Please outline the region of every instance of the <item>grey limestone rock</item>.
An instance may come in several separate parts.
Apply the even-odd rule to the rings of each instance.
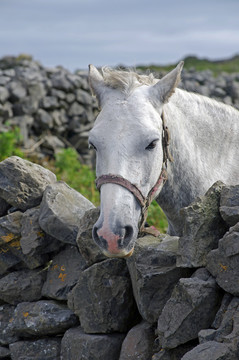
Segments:
[[[38,110],[35,117],[36,117],[37,123],[33,125],[36,127],[36,125],[38,129],[35,130],[37,131],[38,133],[40,128],[40,130],[44,130],[51,129],[53,126],[53,119],[52,117],[46,110],[42,109],[38,109]]]
[[[225,186],[222,191],[221,195],[220,206],[220,213],[225,222],[230,226],[232,226],[239,222],[239,185],[234,185],[236,186]]]
[[[40,100],[46,95],[46,90],[43,83],[41,82],[36,82],[28,84],[28,92],[31,97],[39,101]]]
[[[155,338],[154,327],[150,324],[143,320],[141,323],[135,326],[129,331],[124,340],[121,349],[119,360],[151,360],[152,358]]]
[[[70,309],[68,309],[66,305],[52,300],[41,300],[36,302],[23,302],[17,305],[16,310],[15,308],[13,319],[11,323],[11,329],[17,334],[28,337],[37,336],[42,336],[58,334],[64,333],[67,329],[74,326],[78,324],[78,320],[77,318]]]
[[[21,234],[20,243],[23,254],[32,256],[36,256],[40,254],[43,254],[57,250],[59,250],[62,245],[63,244],[49,235],[44,233],[44,232],[40,227],[38,222],[39,218],[40,211],[39,207],[35,207],[37,208],[32,208],[27,210],[22,216],[21,223]]]
[[[45,153],[50,153],[48,154],[52,156],[53,154],[55,155],[61,150],[65,148],[65,146],[64,142],[60,140],[57,136],[51,135],[47,135],[42,139],[44,140],[41,146]]]
[[[15,308],[15,306],[4,304],[5,305],[0,305],[0,345],[7,345],[18,340],[18,336],[16,336],[12,330],[11,330],[9,325],[10,325],[12,320]]]
[[[18,240],[20,236],[21,228],[21,222],[23,214],[21,211],[16,211],[12,213],[11,213],[0,218],[0,245],[5,245],[9,244],[13,240]]]
[[[5,359],[3,360],[10,359],[10,350],[6,347],[0,346],[0,359]]]
[[[9,98],[9,91],[7,90],[8,89],[2,86],[0,86],[0,102],[3,103]]]
[[[220,299],[220,292],[213,277],[204,269],[200,269],[195,272],[191,278],[181,278],[174,289],[171,297],[167,302],[158,320],[158,336],[159,342],[162,348],[169,349],[174,348],[191,340],[197,338],[199,331],[210,326],[215,316]]]
[[[56,182],[56,175],[41,166],[15,156],[13,156],[8,158],[0,163],[0,197],[7,201],[8,203],[17,208],[24,211],[32,207],[34,207],[40,204],[42,198],[43,192],[48,184]]]
[[[168,235],[163,235],[161,239],[151,236],[147,236],[138,239],[135,248],[133,255],[126,261],[129,269],[135,298],[139,312],[143,318],[150,323],[156,322],[165,304],[170,297],[174,287],[178,281],[182,276],[190,276],[190,270],[176,267],[176,260],[178,245],[178,237],[172,237]]]
[[[106,259],[106,257],[99,248],[94,241],[92,237],[92,231],[93,227],[97,220],[99,216],[100,212],[99,208],[92,208],[94,209],[87,210],[83,216],[79,221],[78,225],[79,229],[76,241],[78,247],[81,254],[85,259],[88,267],[95,263]]]
[[[54,96],[46,96],[42,98],[40,102],[40,106],[44,109],[48,111],[49,110],[54,110],[54,109],[59,107],[59,104],[57,98]]]
[[[0,280],[0,299],[8,303],[13,304],[17,304],[23,301],[33,301],[41,299],[41,291],[45,278],[45,272],[38,269],[39,270],[21,270],[12,272],[4,276]]]
[[[236,359],[239,354],[239,297],[233,297],[226,293],[224,296],[221,306],[212,325],[212,328],[201,330],[198,335],[200,343],[206,343],[209,341],[216,341],[222,343],[228,344],[232,353]]]
[[[47,255],[43,255],[37,253],[29,255],[23,253],[21,246],[20,240],[21,236],[21,225],[23,214],[21,211],[14,211],[14,212],[0,218],[0,243],[1,247],[0,256],[2,262],[1,266],[4,273],[4,268],[9,268],[18,262],[23,261],[28,268],[31,269],[37,268],[47,261]]]
[[[34,340],[30,340],[18,341],[10,345],[10,352],[12,360],[60,360],[61,338],[57,337],[52,337],[50,338],[45,338]]]
[[[73,360],[77,359],[94,360],[118,360],[120,352],[121,345],[125,335],[116,333],[112,334],[85,334],[81,327],[72,328],[67,330],[63,337],[61,347],[61,360]]]
[[[77,91],[76,89],[76,98],[79,103],[83,105],[92,105],[93,101],[92,96],[89,94],[90,93],[82,89],[78,89]]]
[[[67,92],[73,89],[74,88],[72,83],[67,79],[63,71],[62,72],[58,72],[51,77],[52,86],[57,89],[62,90]]]
[[[158,352],[153,355],[152,360],[181,360],[184,354],[185,354],[191,350],[196,346],[198,345],[198,341],[194,340],[196,341],[191,341],[185,344],[179,345],[178,347],[171,349],[162,349]]]
[[[218,248],[220,253],[227,257],[228,257],[239,254],[239,221],[236,225],[231,227],[228,232],[224,235],[222,239],[219,240],[219,243]]]
[[[76,245],[76,239],[78,231],[78,224],[85,211],[95,207],[92,203],[75,190],[69,187],[66,183],[60,181],[56,183],[48,185],[44,193],[40,208],[39,225],[48,234],[65,243]]]
[[[197,199],[187,207],[181,210],[182,220],[184,223],[183,235],[179,240],[179,254],[177,260],[177,266],[188,267],[200,267],[206,265],[206,257],[209,251],[217,247],[218,241],[224,234],[228,228],[221,217],[219,212],[220,194],[225,185],[220,182],[216,182],[206,193],[205,195]]]
[[[10,252],[9,248],[6,246],[1,246],[0,251],[0,276],[3,275],[13,267],[18,264],[21,260],[16,256]]]
[[[99,333],[124,332],[128,330],[135,317],[136,312],[130,280],[127,268],[124,259],[109,259],[93,265],[80,274],[78,282],[69,295],[68,305],[79,317],[81,325],[86,333]]]
[[[63,300],[67,300],[67,295],[69,292],[76,284],[82,271],[85,269],[86,265],[85,261],[78,251],[77,247],[73,246],[68,246],[54,257],[49,268],[48,267],[47,277],[42,289],[42,295],[48,298],[51,298],[62,301]]]
[[[221,343],[214,341],[208,341],[208,342],[201,344],[200,344],[184,355],[181,360],[232,360],[236,360],[239,358],[234,356],[229,347],[227,344]]]
[[[22,99],[16,104],[13,105],[14,116],[15,115],[31,115],[35,114],[38,108],[39,103],[37,99],[32,97],[33,96],[27,96]]]
[[[13,112],[12,110],[13,106],[8,102],[7,101],[4,105],[0,104],[0,117],[4,118],[3,119],[3,120],[7,120],[13,116]]]
[[[21,83],[21,82],[12,81],[8,83],[7,88],[10,94],[10,99],[14,102],[16,102],[25,97],[27,93],[26,89],[25,89]]]
[[[219,286],[226,291],[236,296],[239,296],[239,271],[238,273],[239,265],[239,248],[238,244],[239,240],[239,222],[236,225],[230,228],[223,238],[219,240],[219,244],[218,249],[213,250],[208,254],[207,259],[207,268],[210,272],[215,278]]]
[[[5,199],[0,198],[0,216],[3,216],[7,214],[7,210],[12,206],[6,202],[8,201],[3,200]]]
[[[84,113],[85,109],[84,107],[77,102],[73,102],[69,109],[69,113],[68,111],[69,116],[75,116],[82,115]]]

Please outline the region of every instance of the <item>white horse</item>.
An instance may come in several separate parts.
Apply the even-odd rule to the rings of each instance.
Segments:
[[[90,133],[89,142],[96,151],[96,166],[97,184],[101,194],[100,216],[93,229],[93,238],[107,256],[114,257],[125,257],[132,253],[139,229],[139,223],[144,223],[146,210],[154,196],[168,218],[168,234],[181,236],[182,228],[179,210],[189,204],[198,196],[202,195],[215,181],[220,180],[227,184],[235,184],[239,182],[239,113],[236,109],[205,97],[177,89],[183,64],[181,61],[177,67],[159,81],[151,76],[139,75],[133,72],[114,70],[107,68],[102,68],[102,74],[91,64],[89,68],[89,80],[92,90],[98,99],[101,110]],[[165,183],[165,170],[167,165],[167,180]]]

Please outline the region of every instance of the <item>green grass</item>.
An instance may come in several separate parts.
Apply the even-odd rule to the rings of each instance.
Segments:
[[[6,132],[0,133],[0,161],[4,160],[10,156],[16,155],[17,156],[24,157],[24,155],[20,148],[21,137],[19,128],[13,128],[13,129]]]
[[[78,158],[77,152],[72,148],[68,148],[63,150],[56,155],[56,160],[54,163],[54,167],[53,169],[58,179],[66,182],[69,186],[73,188],[79,192],[92,202],[94,205],[98,206],[100,202],[99,194],[95,186],[95,173],[89,166],[81,164]]]
[[[218,76],[221,72],[232,73],[239,73],[239,55],[237,55],[232,58],[225,60],[212,61],[207,59],[201,59],[194,56],[189,56],[183,59],[184,61],[184,67],[186,70],[195,69],[195,71],[211,70],[213,72],[214,76]],[[172,70],[178,64],[176,63],[165,66],[154,64],[148,66],[140,65],[136,68],[146,71],[147,69],[153,72],[168,71]]]

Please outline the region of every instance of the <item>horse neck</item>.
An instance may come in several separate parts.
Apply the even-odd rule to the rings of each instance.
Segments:
[[[181,90],[177,90],[175,94],[171,97],[170,102],[164,106],[164,113],[165,121],[170,133],[170,143],[169,148],[172,154],[174,161],[168,163],[168,180],[159,196],[158,201],[168,217],[173,219],[173,222],[178,222],[180,228],[180,221],[178,218],[178,213],[179,209],[189,204],[198,196],[203,195],[214,182],[218,180],[226,181],[227,171],[225,171],[225,177],[221,170],[227,161],[226,157],[228,153],[228,142],[220,140],[225,138],[225,133],[229,133],[236,116],[239,118],[239,113],[234,109],[202,96],[197,95]],[[234,139],[230,139],[236,143],[238,135],[238,129]],[[175,232],[180,233],[180,229]]]

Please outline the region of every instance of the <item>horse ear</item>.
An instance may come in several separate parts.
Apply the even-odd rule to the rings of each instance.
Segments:
[[[174,93],[175,89],[178,85],[181,79],[181,73],[184,63],[182,60],[177,66],[176,68],[166,75],[154,85],[150,88],[150,97],[151,95],[153,101],[156,102],[160,101],[161,103],[165,103],[169,100],[170,96]]]
[[[90,64],[89,67],[89,71],[88,75],[89,83],[92,93],[92,95],[94,95],[96,96],[100,106],[101,102],[102,104],[103,94],[104,94],[106,90],[106,86],[104,82],[103,76],[101,74],[94,65]]]

